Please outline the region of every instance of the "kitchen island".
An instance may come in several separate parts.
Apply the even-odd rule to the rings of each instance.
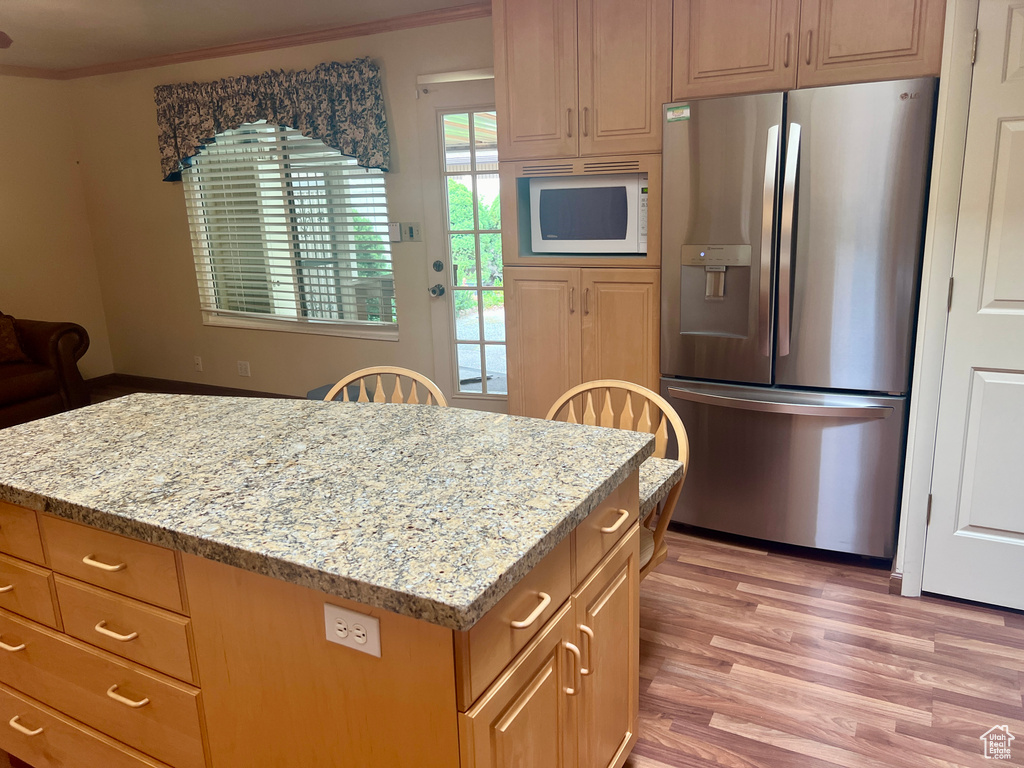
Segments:
[[[136,395],[0,432],[0,635],[0,715],[10,727],[0,731],[0,747],[36,765],[342,766],[622,765],[636,737],[638,665],[637,467],[653,450],[653,439],[641,434],[436,407],[151,395]],[[369,618],[348,628],[327,615],[333,605]],[[336,640],[369,633],[369,643],[359,649],[328,641]]]

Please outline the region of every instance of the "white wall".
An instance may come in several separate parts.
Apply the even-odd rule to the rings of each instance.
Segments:
[[[423,222],[421,164],[415,93],[416,75],[492,66],[491,20],[487,18],[305,46],[70,81],[74,123],[81,151],[84,192],[103,301],[107,316],[114,370],[122,373],[301,395],[352,370],[370,364],[400,364],[434,375],[425,244],[396,244],[393,251],[400,330],[398,343],[302,334],[203,326],[181,185],[161,181],[153,86],[184,81],[204,81],[277,69],[301,69],[331,60],[344,61],[370,55],[382,67],[392,146],[392,169],[387,182],[391,220]],[[250,361],[252,378],[239,378],[235,361]],[[205,372],[193,371],[193,356],[202,355]]]
[[[86,378],[109,373],[113,370],[105,316],[84,197],[76,134],[68,107],[69,83],[0,76],[0,310],[12,316],[33,319],[77,322],[87,329],[91,340],[90,348],[80,363],[80,369]]]

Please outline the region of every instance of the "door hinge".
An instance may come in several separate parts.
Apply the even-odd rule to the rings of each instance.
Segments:
[[[975,29],[973,33],[973,37],[971,55],[971,64],[974,65],[976,61],[977,48],[978,40],[978,29]]]
[[[947,314],[951,309],[951,303],[952,299],[954,282],[954,278],[951,276],[949,279],[947,298]]]
[[[932,494],[929,494],[928,497],[927,507],[926,522],[926,526],[930,525],[932,512]]]

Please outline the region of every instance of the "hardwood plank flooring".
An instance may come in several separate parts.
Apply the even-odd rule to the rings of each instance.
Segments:
[[[841,556],[832,560],[697,536],[689,532],[668,531],[669,558],[641,584],[641,659],[640,734],[625,768],[837,768],[942,768],[960,766],[1024,765],[1024,614],[929,596],[913,599],[888,594],[889,570]],[[986,759],[981,734],[1004,724],[1015,737],[1008,761]]]

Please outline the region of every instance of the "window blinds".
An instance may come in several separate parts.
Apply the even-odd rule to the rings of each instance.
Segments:
[[[387,228],[387,212],[384,175],[380,170],[360,168],[356,161],[292,129],[259,123],[222,133],[194,158],[183,179],[202,309],[213,314],[282,319],[295,322],[328,322],[387,324],[396,322],[393,274]]]

